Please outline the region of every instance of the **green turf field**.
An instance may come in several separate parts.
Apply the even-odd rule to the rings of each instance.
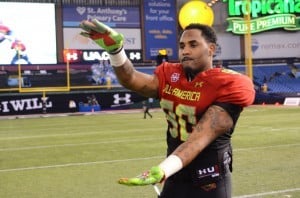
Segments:
[[[166,146],[165,139],[166,122],[161,111],[153,111],[154,119],[143,119],[143,112],[113,114],[109,113],[101,113],[85,116],[63,116],[43,118],[0,119],[0,198],[7,198],[143,198],[152,198],[156,196],[152,186],[136,187],[128,187],[119,185],[116,181],[121,177],[128,176],[134,176],[157,164],[164,158]],[[234,158],[233,193],[235,198],[262,197],[268,198],[272,197],[293,198],[300,197],[300,108],[287,108],[275,106],[248,107],[242,114],[233,137]]]

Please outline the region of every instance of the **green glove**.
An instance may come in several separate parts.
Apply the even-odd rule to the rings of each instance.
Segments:
[[[100,22],[96,19],[91,20],[93,21],[83,21],[80,23],[80,27],[85,31],[80,33],[83,36],[87,37],[91,39],[97,44],[105,50],[110,53],[115,51],[121,48],[123,44],[124,36],[106,25]]]
[[[150,169],[150,170],[145,172],[138,176],[133,178],[123,178],[119,179],[118,183],[130,186],[141,186],[154,184],[162,182],[164,178],[164,173],[162,169],[157,166],[155,166]]]

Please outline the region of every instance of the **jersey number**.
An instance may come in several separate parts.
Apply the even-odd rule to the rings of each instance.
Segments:
[[[188,137],[187,124],[188,123],[192,125],[196,125],[196,117],[195,115],[196,111],[196,107],[182,104],[177,105],[174,110],[174,102],[169,100],[163,99],[162,99],[160,103],[161,107],[164,111],[166,115],[166,118],[169,124],[169,129],[172,137],[175,138],[179,137],[181,141],[186,141]]]

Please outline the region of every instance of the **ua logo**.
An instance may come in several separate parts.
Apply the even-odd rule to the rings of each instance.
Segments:
[[[125,96],[126,97],[120,97],[120,95],[119,94],[115,94],[113,95],[114,99],[114,104],[120,104],[120,101],[122,101],[126,103],[130,103],[131,101],[130,97],[131,99],[131,94],[126,93]]]
[[[130,60],[136,60],[134,59],[139,60],[141,59],[141,54],[139,52],[135,53],[134,52],[130,52],[130,55],[129,53]]]
[[[72,61],[78,60],[78,54],[76,52],[70,53],[70,52],[66,54],[67,60],[74,60]]]
[[[195,82],[194,88],[195,87],[202,87],[203,86],[203,82]]]

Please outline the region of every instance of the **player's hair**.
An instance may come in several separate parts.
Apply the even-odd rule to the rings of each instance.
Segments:
[[[202,36],[204,37],[207,42],[217,44],[217,37],[214,29],[211,27],[207,25],[196,23],[192,23],[185,27],[185,29],[181,32],[180,36],[180,38],[182,34],[185,30],[196,29],[200,30],[202,32]]]

